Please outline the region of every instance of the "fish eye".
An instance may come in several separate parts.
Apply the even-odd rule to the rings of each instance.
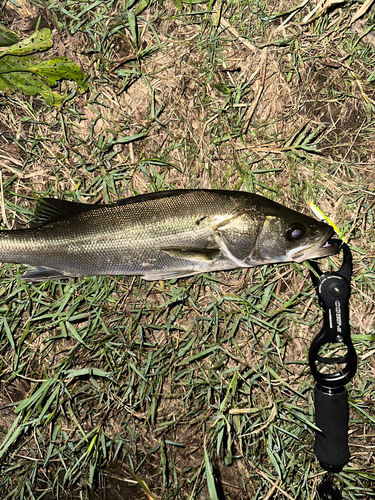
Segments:
[[[305,229],[302,225],[298,224],[294,224],[288,228],[286,232],[286,236],[288,240],[293,242],[298,240],[305,235],[306,230]]]

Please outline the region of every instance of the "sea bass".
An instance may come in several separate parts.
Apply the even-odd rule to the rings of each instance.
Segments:
[[[42,199],[37,202],[34,225],[26,229],[0,231],[0,262],[18,263],[34,266],[20,277],[33,281],[41,281],[81,276],[104,275],[140,275],[147,280],[173,279],[205,272],[251,267],[266,264],[295,261],[299,263],[305,260],[327,256],[339,251],[337,245],[327,242],[334,232],[330,226],[281,205],[261,196],[244,192],[217,190],[174,190],[131,197],[110,205],[93,205],[54,199]]]

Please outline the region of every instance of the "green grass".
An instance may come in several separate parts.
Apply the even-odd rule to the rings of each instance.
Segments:
[[[374,8],[351,26],[351,19],[362,4],[344,2],[305,25],[299,23],[314,8],[309,3],[278,31],[292,5],[258,1],[189,3],[153,1],[51,2],[29,4],[26,0],[19,9],[9,2],[1,7],[1,22],[26,38],[37,26],[55,30],[52,57],[70,57],[88,76],[88,92],[76,93],[73,84],[60,83],[59,92],[69,91],[69,98],[59,107],[50,107],[36,98],[13,94],[0,97],[1,185],[0,198],[4,229],[29,222],[38,195],[87,202],[111,202],[129,195],[174,188],[248,189],[308,214],[307,201],[315,202],[349,238],[354,257],[353,291],[350,304],[353,339],[358,355],[358,373],[349,386],[351,459],[341,475],[344,499],[374,498],[375,367],[374,362],[374,191],[375,71]],[[323,471],[313,454],[314,434],[313,381],[307,362],[309,345],[321,326],[321,313],[305,265],[268,266],[149,284],[136,277],[95,277],[32,285],[17,277],[24,268],[5,263],[0,270],[0,500],[51,499],[268,499],[272,498],[313,499]],[[337,269],[338,259],[329,259],[329,267]]]

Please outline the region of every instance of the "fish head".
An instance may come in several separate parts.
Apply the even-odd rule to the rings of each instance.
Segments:
[[[280,205],[278,211],[265,215],[263,226],[258,237],[257,251],[260,259],[267,263],[288,262],[295,262],[300,263],[306,260],[319,258],[328,256],[338,252],[340,247],[335,243],[331,244],[328,240],[332,237],[334,231],[332,227],[315,219],[284,207]]]

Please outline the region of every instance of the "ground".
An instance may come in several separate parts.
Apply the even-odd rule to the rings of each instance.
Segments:
[[[87,76],[87,90],[65,80],[53,89],[66,97],[56,106],[18,91],[0,96],[0,198],[3,229],[14,229],[30,222],[37,197],[56,197],[88,203],[109,203],[130,195],[175,188],[218,188],[253,191],[311,216],[307,201],[311,201],[336,223],[349,242],[355,260],[350,307],[353,340],[358,356],[358,373],[348,386],[350,412],[349,429],[350,461],[340,476],[344,499],[374,498],[375,394],[374,329],[375,47],[373,2],[214,2],[148,1],[46,2],[19,0],[1,4],[1,23],[24,39],[43,27],[52,30],[54,46],[38,55],[45,60],[65,56],[79,65]],[[18,277],[24,266],[2,264],[0,296],[0,438],[0,499],[243,499],[313,499],[324,472],[313,454],[314,432],[313,380],[307,362],[309,345],[321,326],[322,316],[306,265],[289,264],[201,275],[174,281],[146,282],[137,277],[92,277],[32,284]],[[340,256],[321,263],[326,268],[338,269]]]

